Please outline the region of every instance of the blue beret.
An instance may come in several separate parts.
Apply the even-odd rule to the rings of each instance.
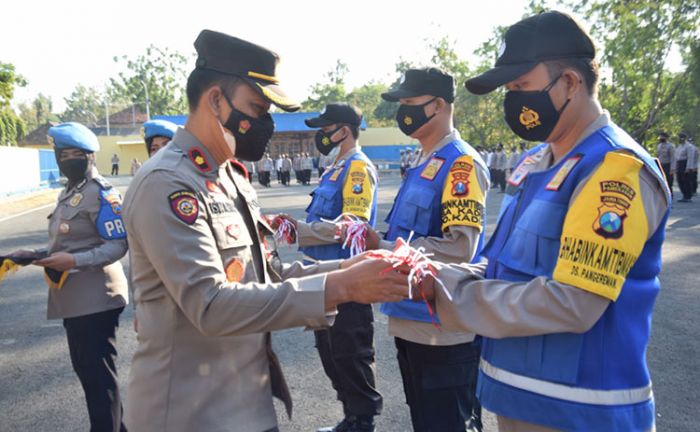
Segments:
[[[68,122],[54,126],[49,129],[48,134],[51,143],[58,149],[76,148],[88,152],[92,152],[99,151],[100,147],[97,137],[92,131],[83,125],[75,122]]]
[[[169,138],[173,139],[172,138],[176,132],[178,127],[177,125],[171,122],[164,120],[151,120],[144,123],[144,138],[147,139],[157,136],[161,136]]]

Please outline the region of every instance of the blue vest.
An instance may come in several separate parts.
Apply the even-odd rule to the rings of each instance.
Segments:
[[[482,361],[478,386],[478,396],[484,407],[500,415],[564,430],[597,431],[647,431],[654,425],[654,405],[645,354],[654,302],[660,287],[658,277],[661,266],[661,248],[668,210],[660,226],[646,243],[638,259],[629,272],[618,299],[611,303],[597,323],[584,334],[565,333],[497,339],[483,338]],[[646,151],[617,126],[607,126],[598,130],[578,145],[569,156],[547,170],[528,174],[511,197],[504,201],[497,228],[483,252],[488,259],[486,278],[514,281],[529,281],[538,276],[552,277],[560,247],[560,239],[571,196],[579,183],[588,177],[610,151],[624,149],[632,152],[658,177],[660,184],[665,184],[659,168]],[[546,186],[569,157],[582,157],[557,190],[547,190]],[[530,156],[542,149],[542,145],[530,151]]]
[[[344,161],[343,166],[331,169],[323,175],[318,186],[311,194],[312,200],[306,210],[307,214],[306,223],[318,221],[322,219],[332,220],[342,214],[343,204],[342,192],[346,176],[352,161],[357,160],[362,160],[372,167],[372,163],[364,153],[359,151]],[[350,248],[342,249],[342,244],[310,246],[299,248],[302,252],[308,256],[317,260],[332,260],[350,257]],[[375,184],[369,223],[374,228],[376,220],[378,184]],[[378,181],[376,175],[374,180]],[[340,169],[340,173],[335,172]]]
[[[442,211],[441,207],[444,184],[450,169],[454,161],[464,154],[472,157],[474,162],[487,172],[488,170],[480,155],[463,141],[455,140],[442,147],[421,165],[406,170],[406,174],[390,212],[385,220],[389,226],[385,236],[386,240],[393,241],[400,237],[407,240],[411,231],[415,232],[412,238],[429,237],[443,238],[442,225]],[[380,312],[398,318],[422,322],[431,323],[431,318],[424,303],[410,300],[404,300],[397,303],[386,303],[381,305]],[[433,158],[439,158],[445,160],[432,180],[420,176],[426,166]],[[482,231],[475,255],[475,260],[480,252],[484,242],[484,232]],[[487,217],[483,214],[483,221]]]

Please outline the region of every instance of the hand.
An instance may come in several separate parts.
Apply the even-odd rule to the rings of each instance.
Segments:
[[[368,304],[380,302],[394,302],[402,300],[408,296],[408,283],[405,275],[393,270],[385,271],[391,267],[390,260],[375,258],[368,258],[345,269],[328,273],[326,281],[326,291],[325,302],[326,310],[334,310],[339,303],[354,302]]]
[[[65,252],[57,252],[52,254],[48,257],[34,262],[34,264],[39,266],[48,267],[61,272],[69,270],[75,267],[76,264],[74,256],[72,254]]]
[[[376,251],[366,251],[353,257],[343,260],[340,265],[340,269],[345,269],[365,260],[370,259],[379,255],[387,255],[391,252],[382,250],[378,250]]]
[[[372,250],[379,249],[380,238],[378,233],[372,228],[368,224],[367,229],[367,236],[365,241],[365,245],[367,250]]]
[[[414,282],[412,286],[411,294],[414,301],[423,301],[425,296],[425,300],[429,301],[433,301],[435,297],[435,280],[433,276],[428,276],[421,282],[420,286]]]

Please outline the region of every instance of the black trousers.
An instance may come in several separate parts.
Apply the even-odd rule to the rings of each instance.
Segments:
[[[126,431],[122,421],[122,408],[117,380],[116,361],[117,356],[116,343],[116,330],[118,326],[119,316],[124,307],[117,309],[71,318],[64,319],[63,323],[66,333],[72,365],[80,381],[84,391],[89,416],[91,432],[116,431]]]
[[[355,303],[346,303],[338,306],[338,312],[333,326],[329,329],[315,331],[316,346],[320,356],[323,367],[337,393],[338,400],[342,402],[345,416],[375,416],[381,413],[383,405],[382,395],[376,390],[375,373],[375,353],[373,343],[373,313],[371,305],[366,305]]]
[[[281,181],[283,185],[288,185],[290,181],[290,171],[281,171]]]
[[[118,175],[119,169],[119,165],[117,164],[112,164],[111,173],[111,175]]]
[[[466,422],[470,422],[470,430],[481,431],[481,408],[476,396],[476,386],[481,347],[476,343],[469,343],[447,346],[432,346],[415,343],[395,337],[398,361],[403,381],[406,403],[409,405],[414,432],[462,432],[467,430]]]
[[[677,163],[676,174],[678,179],[678,183],[682,193],[684,199],[691,199],[693,194],[693,190],[691,173],[686,172],[687,160],[678,160]]]

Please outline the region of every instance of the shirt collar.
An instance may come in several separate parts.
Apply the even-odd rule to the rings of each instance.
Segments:
[[[413,165],[417,166],[423,163],[430,157],[441,149],[448,144],[457,140],[461,140],[461,135],[457,129],[453,129],[440,140],[429,155],[424,154],[422,147],[421,150],[420,156],[417,161],[418,162]]]

